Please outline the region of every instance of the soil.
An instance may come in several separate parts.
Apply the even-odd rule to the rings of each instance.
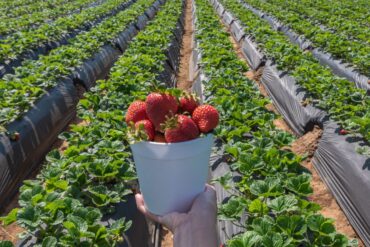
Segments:
[[[188,91],[191,89],[193,82],[190,78],[189,73],[190,59],[192,54],[193,48],[193,31],[194,33],[192,22],[192,0],[187,0],[186,4],[185,15],[185,23],[183,39],[182,43],[181,54],[180,67],[177,79],[177,88]]]
[[[162,238],[161,247],[173,247],[173,235],[168,229],[164,228],[162,230]]]
[[[0,241],[2,240],[6,240],[11,241],[15,245],[18,240],[18,239],[17,235],[23,231],[23,229],[15,223],[13,223],[7,226],[2,226],[0,223]],[[18,202],[19,192],[5,208],[3,212],[2,211],[1,216],[5,216],[6,215],[14,208],[19,207]]]
[[[322,130],[317,126],[311,131],[307,133],[303,136],[298,139],[292,144],[291,148],[293,152],[299,155],[308,155],[308,158],[301,164],[311,172],[312,176],[311,186],[312,186],[314,193],[308,199],[320,205],[321,207],[320,213],[325,217],[335,219],[334,224],[338,232],[342,233],[350,238],[354,238],[358,240],[359,244],[358,247],[364,247],[364,245],[357,235],[333,196],[330,191],[321,179],[316,171],[312,162],[312,158],[316,149],[322,134]]]
[[[331,192],[321,179],[314,167],[312,160],[315,151],[322,134],[322,131],[317,125],[313,130],[300,137],[292,144],[291,149],[293,152],[299,155],[307,155],[307,158],[300,164],[311,172],[312,176],[311,185],[313,189],[313,193],[308,199],[320,205],[321,207],[320,213],[325,217],[335,219],[334,224],[338,232],[343,234],[352,239],[358,239],[358,247],[363,247],[365,246],[352,227],[347,218],[337,203]],[[262,95],[268,98],[268,93],[261,83],[260,79],[263,69],[262,67],[256,71],[250,70],[244,74],[247,78],[256,82]],[[286,122],[281,118],[277,118],[274,122],[275,127],[293,134],[293,132]],[[243,55],[240,46],[230,34],[230,39],[237,54],[240,59],[247,63],[247,61]],[[274,105],[271,103],[265,106],[270,111],[274,112],[279,115],[278,111]]]

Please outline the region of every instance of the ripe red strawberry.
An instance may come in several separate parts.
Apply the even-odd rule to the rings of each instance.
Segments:
[[[12,132],[9,134],[9,138],[13,141],[17,141],[20,140],[20,133],[18,132]]]
[[[192,115],[192,117],[194,121],[197,125],[199,129],[202,133],[206,133],[212,130],[218,125],[219,121],[219,114],[217,110],[217,109],[210,105],[201,105],[195,109]]]
[[[144,131],[147,137],[147,140],[150,141],[154,140],[155,133],[153,124],[148,120],[141,120],[135,123],[135,129],[139,131],[141,130]]]
[[[170,143],[181,142],[191,140],[196,138],[199,136],[199,132],[198,128],[194,122],[190,117],[183,115],[176,115],[166,121],[165,134],[165,136],[166,142]]]
[[[190,94],[185,94],[185,95],[181,97],[179,101],[180,101],[180,108],[182,112],[187,112],[190,114],[192,114],[196,107],[199,105],[197,100],[196,97]]]
[[[149,119],[148,118],[146,112],[146,103],[143,101],[138,100],[133,102],[132,102],[128,108],[125,118],[127,124],[131,123],[129,122],[133,122],[135,123],[141,120]]]
[[[155,133],[154,142],[165,143],[166,143],[166,141],[164,135],[161,133],[157,132]]]
[[[348,133],[348,131],[344,129],[340,129],[339,134],[342,135],[347,135]]]
[[[176,114],[178,109],[178,105],[176,97],[167,93],[152,93],[147,96],[146,103],[146,112],[149,119],[154,125],[155,126],[155,130],[163,132],[163,129],[161,128],[161,124],[165,122],[167,116],[169,117]]]

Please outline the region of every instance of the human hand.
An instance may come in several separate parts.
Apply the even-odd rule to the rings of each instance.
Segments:
[[[135,195],[138,210],[153,221],[160,223],[164,225],[174,233],[174,246],[177,247],[199,246],[206,247],[213,247],[218,246],[217,227],[217,210],[216,193],[214,187],[207,184],[205,191],[198,195],[194,201],[190,210],[188,213],[179,213],[175,212],[162,216],[155,215],[146,210],[143,196],[139,193]]]

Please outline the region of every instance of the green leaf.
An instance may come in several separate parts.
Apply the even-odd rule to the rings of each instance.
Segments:
[[[53,247],[57,246],[57,240],[56,238],[52,236],[49,236],[45,238],[42,243],[42,247]]]
[[[22,209],[18,211],[18,213],[17,222],[30,228],[33,229],[37,227],[41,224],[40,213],[40,212],[38,209],[31,206],[29,206],[27,207]]]
[[[3,224],[8,225],[16,221],[17,219],[17,214],[19,210],[19,208],[15,208],[10,211],[8,215],[4,217],[0,217],[0,221],[4,222],[3,223]]]
[[[257,218],[254,219],[251,225],[252,228],[254,232],[258,233],[261,236],[263,236],[267,234],[270,234],[270,232],[274,231],[275,222],[274,221],[270,216],[265,215],[265,216]]]
[[[273,196],[278,196],[282,194],[284,192],[282,188],[280,183],[281,183],[280,179],[271,177],[270,177],[263,180],[257,180],[253,182],[250,186],[250,192],[255,195],[258,196],[268,197]]]
[[[305,221],[303,217],[298,215],[288,216],[282,215],[278,217],[276,221],[279,228],[283,231],[289,236],[291,236],[297,239],[301,239],[303,238],[303,234],[307,231],[307,226]]]
[[[328,235],[334,232],[335,232],[335,228],[333,224],[333,220],[325,218],[321,215],[311,215],[307,217],[307,224],[309,228],[313,231],[318,232],[321,234],[326,235]]]
[[[308,174],[303,174],[289,178],[288,179],[286,182],[286,188],[300,195],[305,196],[311,195],[313,191],[310,184],[311,178]]]
[[[262,241],[264,247],[285,247],[292,246],[291,243],[291,239],[284,239],[282,234],[279,234],[275,232],[272,232],[268,234],[263,236]]]
[[[53,183],[55,187],[56,187],[63,190],[63,191],[67,190],[68,186],[68,182],[65,180],[59,180]]]
[[[297,207],[298,201],[293,195],[283,195],[269,201],[267,204],[269,208],[271,208],[274,213],[279,214],[286,212],[298,211],[296,210],[300,209]]]
[[[219,206],[219,218],[227,220],[228,219],[239,219],[247,206],[247,204],[246,200],[241,197],[237,197],[233,196],[225,203]]]
[[[261,215],[263,215],[267,213],[268,211],[267,205],[261,201],[261,200],[257,198],[250,203],[248,207],[248,211],[251,213],[255,213]]]
[[[231,240],[228,242],[228,246],[231,247],[245,247],[260,246],[262,239],[259,235],[254,232],[247,231],[241,236]]]
[[[0,239],[0,247],[13,247],[13,243],[10,241],[1,241]]]

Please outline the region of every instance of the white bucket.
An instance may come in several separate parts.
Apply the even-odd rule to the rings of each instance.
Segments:
[[[159,215],[164,215],[173,212],[186,212],[189,210],[194,198],[204,190],[208,175],[209,160],[213,141],[213,134],[208,134],[207,136],[193,140],[179,143],[167,143],[145,142],[136,143],[131,145],[132,150],[141,191],[143,195],[147,209],[154,214]]]

